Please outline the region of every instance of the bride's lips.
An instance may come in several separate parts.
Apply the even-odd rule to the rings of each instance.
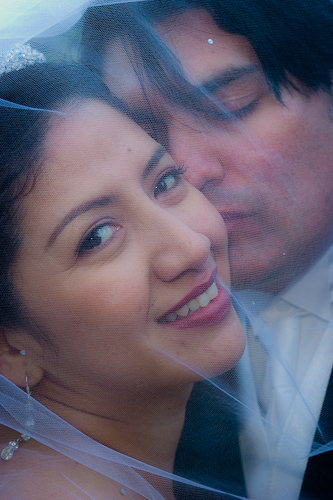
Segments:
[[[170,326],[180,328],[190,328],[206,326],[220,322],[228,313],[231,307],[231,300],[228,292],[220,284],[215,282],[216,276],[216,270],[209,280],[197,287],[181,301],[157,320],[162,325],[167,327]]]

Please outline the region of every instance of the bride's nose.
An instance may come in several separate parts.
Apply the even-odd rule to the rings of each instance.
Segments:
[[[176,279],[187,272],[200,270],[205,264],[210,254],[211,248],[211,243],[208,237],[201,233],[196,231],[192,224],[183,221],[167,211],[159,208],[155,211],[156,218],[154,223],[155,235],[153,235],[152,250],[151,254],[153,271],[158,278],[164,281],[172,281]]]

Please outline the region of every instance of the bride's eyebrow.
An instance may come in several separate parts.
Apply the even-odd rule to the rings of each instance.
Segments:
[[[67,213],[55,228],[50,237],[45,248],[49,248],[54,242],[63,229],[74,219],[79,216],[91,210],[101,207],[114,204],[116,200],[116,196],[112,195],[110,196],[104,196],[85,202],[78,206],[74,208],[68,213]],[[154,169],[158,164],[161,159],[167,152],[163,146],[159,146],[153,153],[145,167],[142,175],[143,179],[147,178]]]
[[[143,180],[145,180],[156,167],[163,156],[167,153],[166,149],[162,146],[159,146],[153,154],[148,162],[145,167],[142,176]]]
[[[84,203],[76,207],[67,214],[65,216],[55,228],[50,237],[47,244],[48,249],[54,242],[60,233],[72,220],[81,215],[93,209],[109,205],[112,205],[115,201],[115,196],[104,196]]]

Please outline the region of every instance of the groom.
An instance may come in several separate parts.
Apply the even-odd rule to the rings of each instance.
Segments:
[[[125,7],[91,12],[86,19],[83,54],[86,62],[97,61],[92,51],[97,49],[101,58],[100,70],[110,88],[129,104],[141,124],[169,148],[175,160],[185,164],[189,181],[201,190],[220,212],[228,228],[233,287],[254,318],[264,323],[272,349],[287,367],[310,406],[310,414],[319,422],[320,434],[292,390],[289,403],[270,389],[264,398],[260,388],[269,379],[275,387],[285,383],[273,377],[285,377],[266,354],[265,338],[255,337],[249,324],[249,346],[240,366],[240,380],[252,380],[254,388],[247,404],[287,434],[301,432],[310,450],[313,439],[318,443],[333,441],[332,347],[333,227],[333,102],[331,82],[333,67],[333,6],[331,0],[203,0],[173,1],[153,0],[135,5],[133,9],[140,9],[178,60],[183,72],[172,89],[175,78],[160,77],[155,61],[168,60],[169,54],[154,40],[141,36],[140,25],[134,30],[129,12],[124,16]],[[283,445],[272,438],[270,430],[249,424],[240,429],[240,438],[221,446],[236,475],[243,472],[247,496],[257,500],[329,499],[333,493],[333,451],[305,459],[295,467],[278,447]],[[221,108],[215,115],[197,90],[212,93]],[[146,49],[150,54],[150,66],[143,61],[133,68]],[[181,78],[184,91],[177,92]],[[258,358],[263,372],[257,373]]]

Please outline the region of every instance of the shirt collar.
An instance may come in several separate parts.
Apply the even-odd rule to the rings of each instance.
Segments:
[[[331,301],[330,294],[329,271],[329,265],[333,260],[333,244],[318,261],[314,265],[310,267],[306,273],[302,275],[300,279],[294,283],[288,288],[279,294],[279,298],[296,307],[315,315],[321,319],[328,322],[331,318]]]

